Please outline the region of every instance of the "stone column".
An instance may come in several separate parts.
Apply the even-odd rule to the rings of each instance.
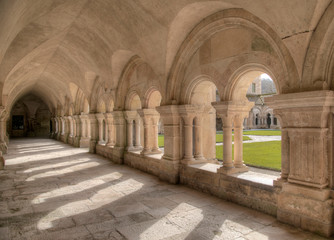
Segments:
[[[244,119],[247,115],[247,112],[243,113],[245,114],[240,113],[236,115],[235,114],[234,121],[234,167],[237,168],[242,168],[245,170],[243,171],[248,171],[248,169],[246,165],[244,164],[243,159],[243,123]]]
[[[123,111],[113,111],[112,113],[114,121],[116,134],[116,143],[113,149],[113,161],[117,163],[122,164],[124,161],[124,150],[126,142],[126,123]]]
[[[282,132],[282,169],[281,178],[274,183],[278,190],[277,215],[278,220],[284,222],[294,225],[303,229],[319,233],[328,236],[333,233],[333,212],[334,212],[329,181],[333,176],[333,172],[329,168],[330,164],[333,160],[329,154],[328,154],[333,147],[329,134],[329,130],[332,126],[332,118],[330,117],[334,104],[334,92],[325,90],[323,91],[314,91],[276,95],[266,99],[266,103],[274,109],[274,114],[281,120]]]
[[[152,117],[153,131],[153,136],[152,149],[152,153],[159,154],[161,153],[161,150],[159,149],[158,138],[158,127],[160,116],[158,115],[156,115]]]
[[[68,143],[68,139],[70,128],[70,124],[68,116],[64,116],[64,134],[63,141],[64,143]]]
[[[134,146],[133,145],[133,125],[134,121],[138,114],[137,111],[126,111],[124,112],[127,124],[127,145],[126,149],[127,151],[131,151],[135,150]]]
[[[58,127],[57,138],[55,139],[59,140],[60,140],[60,139],[62,132],[62,118],[61,117],[57,117]]]
[[[195,156],[194,156],[197,161],[203,161],[204,159],[202,151],[202,131],[201,127],[202,123],[202,117],[199,115],[198,114],[195,118],[194,124],[195,132],[195,136],[194,141],[195,139]]]
[[[142,149],[141,142],[141,137],[140,135],[141,126],[140,122],[141,123],[140,117],[137,117],[135,120],[135,129],[136,133],[135,137],[136,135],[135,143],[135,147],[137,150],[141,150]]]
[[[4,107],[0,107],[0,153],[1,153],[6,154],[8,149],[6,141],[7,127],[7,122],[8,116],[7,112]],[[3,160],[2,155],[2,154],[0,156],[0,161]],[[4,165],[4,160],[3,162],[3,167]],[[0,164],[1,165],[1,161]],[[0,167],[1,170],[1,166]]]
[[[111,147],[113,147],[115,144],[114,131],[113,127],[114,129],[113,118],[112,113],[106,113],[105,116],[107,124],[108,136],[106,146]]]
[[[162,152],[158,149],[157,142],[157,136],[154,136],[158,134],[156,130],[155,129],[155,125],[157,125],[156,117],[157,118],[159,118],[159,113],[154,109],[142,109],[137,111],[143,120],[144,124],[144,146],[143,151],[140,153],[144,155],[153,154],[158,154]]]
[[[184,123],[183,130],[184,128],[184,157],[182,162],[187,163],[193,163],[194,160],[193,155],[193,122],[194,116],[182,116]]]
[[[226,171],[228,171],[233,168],[232,155],[232,114],[228,115],[230,116],[221,116],[223,123],[223,169]]]
[[[193,156],[193,122],[196,115],[196,109],[194,106],[190,105],[181,105],[183,106],[179,106],[180,117],[181,116],[183,120],[183,131],[184,139],[183,143],[184,155],[182,161],[183,164],[194,164],[195,160]]]
[[[103,126],[104,114],[100,113],[98,114],[96,114],[96,116],[98,123],[98,144],[104,145],[105,143],[105,139],[103,137],[104,133],[103,130]]]
[[[179,106],[173,105],[167,106],[160,106],[155,109],[160,113],[160,116],[164,125],[164,154],[161,160],[159,171],[159,178],[174,184],[179,182],[180,168],[181,153],[180,148],[181,137],[180,136],[180,121]]]
[[[98,141],[99,133],[99,129],[98,122],[96,114],[92,113],[88,115],[89,129],[90,142],[89,147],[89,152],[92,153],[96,153],[96,146]],[[103,115],[102,116],[103,118]]]
[[[90,143],[89,139],[88,126],[87,127],[88,119],[88,115],[83,113],[79,116],[80,118],[81,128],[80,147],[85,148],[89,147]]]
[[[242,124],[243,118],[245,114],[247,115],[250,109],[253,107],[254,103],[248,101],[244,101],[236,102],[231,101],[229,102],[219,102],[211,103],[216,110],[218,116],[222,118],[223,122],[223,167],[219,168],[219,172],[223,174],[232,174],[238,172],[242,172],[247,171],[247,168],[243,167],[242,160],[242,144]],[[236,153],[237,157],[236,165],[239,167],[234,167],[232,160],[232,123],[236,117],[235,125],[236,124],[241,128],[239,131],[237,128],[237,149],[234,150],[239,152]],[[239,114],[241,117],[238,117]],[[237,119],[240,118],[240,120]]]
[[[75,123],[74,130],[75,128],[74,141],[73,145],[76,147],[80,147],[81,133],[81,120],[79,115],[74,115],[76,116],[73,116]]]

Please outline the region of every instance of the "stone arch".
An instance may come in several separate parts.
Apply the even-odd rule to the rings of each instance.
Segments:
[[[167,97],[169,101],[176,101],[180,93],[180,87],[183,81],[188,64],[193,55],[205,41],[216,33],[230,28],[234,26],[241,26],[247,29],[251,29],[261,35],[269,44],[277,59],[276,61],[279,65],[286,78],[282,78],[279,85],[286,91],[294,89],[294,90],[299,88],[298,81],[293,81],[294,86],[291,85],[290,79],[299,79],[298,73],[294,62],[288,50],[282,42],[280,38],[272,28],[260,19],[248,12],[242,9],[227,9],[211,15],[200,22],[191,32],[184,41],[177,53],[167,80]],[[263,61],[269,62],[272,61],[274,57],[268,58]]]
[[[104,98],[101,96],[98,101],[96,111],[99,113],[106,113],[106,104]]]
[[[160,105],[162,101],[162,96],[160,91],[155,87],[152,87],[148,89],[144,96],[144,105],[143,103],[144,108],[154,109],[155,107],[160,106]]]
[[[246,64],[236,69],[232,72],[231,70],[234,68],[233,63],[231,65],[225,73],[228,80],[228,84],[221,98],[227,101],[236,100],[234,101],[247,100],[246,95],[249,86],[255,78],[260,76],[260,75],[265,73],[269,75],[273,80],[277,90],[277,94],[281,92],[279,82],[271,69],[264,65],[256,63],[252,63]]]
[[[166,71],[168,72],[172,66],[173,60],[175,57],[179,48],[186,37],[191,31],[201,20],[210,15],[218,11],[226,9],[236,7],[231,4],[218,1],[211,1],[210,3],[206,2],[198,2],[186,5],[185,7],[180,10],[171,23],[168,34],[167,45],[168,50],[166,54]]]
[[[115,105],[115,109],[121,110],[125,108],[125,104],[127,96],[128,91],[131,86],[130,85],[130,80],[137,67],[144,63],[144,62],[139,56],[135,55],[129,61],[124,68],[120,77],[120,79],[117,86],[116,92]]]
[[[80,115],[78,114],[84,113],[88,114],[89,112],[89,103],[83,91],[79,88],[77,90],[74,106],[75,106],[75,114]]]
[[[128,110],[137,110],[142,108],[142,105],[141,100],[137,91],[132,90],[131,92],[130,90],[126,98],[125,105],[125,109]]]
[[[94,113],[95,112],[100,112],[101,109],[99,109],[99,104],[101,104],[101,97],[104,95],[105,91],[104,86],[104,82],[102,81],[98,78],[96,78],[95,81],[92,92],[90,102],[90,111]]]
[[[210,90],[207,88],[214,88],[219,91],[216,84],[217,82],[213,80],[210,76],[204,75],[200,75],[195,78],[191,82],[186,89],[183,95],[184,97],[180,100],[185,104],[193,104],[195,103],[194,99],[194,95],[200,91],[203,93],[205,93],[202,91],[206,91]],[[216,101],[217,99],[212,97],[212,101],[204,101],[204,104],[210,103]],[[203,100],[202,98],[201,101]]]
[[[111,112],[113,111],[114,107],[114,100],[112,95],[111,94],[107,94],[105,97],[106,108],[106,112],[110,113]]]
[[[332,1],[329,5],[324,13],[321,18],[313,34],[306,54],[302,76],[302,86],[303,90],[323,90],[334,89],[334,83],[333,79],[334,75],[334,11],[334,2]]]

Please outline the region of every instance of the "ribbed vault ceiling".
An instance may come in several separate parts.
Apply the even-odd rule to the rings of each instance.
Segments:
[[[203,18],[217,11],[232,7],[242,8],[257,16],[273,28],[282,39],[292,38],[298,34],[313,31],[330,0],[271,0],[234,0],[212,1],[178,0],[69,0],[1,0],[0,5],[0,83],[2,89],[2,105],[6,105],[29,92],[33,93],[41,97],[49,106],[56,106],[58,101],[63,102],[66,96],[71,96],[69,85],[70,81],[79,86],[86,95],[90,94],[92,84],[87,77],[87,72],[95,73],[110,88],[116,88],[118,79],[125,63],[132,55],[137,55],[144,59],[152,68],[158,76],[164,79],[167,75],[177,51],[182,42],[194,26]]]

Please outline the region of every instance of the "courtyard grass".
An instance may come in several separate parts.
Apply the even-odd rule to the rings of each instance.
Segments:
[[[281,170],[281,141],[271,141],[270,142],[266,142],[244,143],[243,146],[243,159],[246,164],[253,166],[262,167],[277,170]],[[217,159],[222,159],[223,155],[223,146],[216,146],[216,155]],[[234,151],[234,146],[232,146],[232,150]]]
[[[158,138],[158,143],[159,147],[164,147],[164,135],[160,135],[159,133]],[[216,134],[216,143],[222,143],[223,141],[223,135],[221,134]],[[243,141],[247,140],[251,140],[251,138],[247,136],[243,136]],[[234,136],[232,136],[232,141],[234,141]]]
[[[223,134],[219,133],[221,134],[216,134],[216,143],[222,143],[223,141]],[[249,140],[253,140],[251,138],[247,136],[243,136],[243,141]],[[234,141],[234,135],[232,135],[232,141]]]
[[[161,136],[159,133],[158,138],[158,143],[159,147],[164,147],[164,135],[161,134]]]
[[[281,130],[244,130],[243,133],[245,135],[249,135],[266,136],[281,136]]]

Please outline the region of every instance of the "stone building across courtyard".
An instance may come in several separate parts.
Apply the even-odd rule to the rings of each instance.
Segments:
[[[155,0],[124,0],[120,1],[100,0],[1,0],[0,5],[0,149],[3,160],[14,137],[45,137],[60,141],[76,148],[88,148],[90,153],[98,154],[114,164],[125,165],[149,174],[167,183],[183,185],[273,216],[279,221],[301,229],[327,236],[334,235],[334,117],[334,0],[286,0],[278,1],[256,0],[249,1],[237,0],[200,1],[196,0],[163,1]],[[243,128],[281,128],[281,174],[274,181],[240,178],[240,174],[252,174],[243,161]],[[221,119],[224,136],[222,166],[216,160],[216,118]],[[158,145],[159,122],[163,124],[164,140],[163,152]],[[58,170],[51,168],[50,180],[55,187],[60,179],[51,177]],[[52,151],[56,155],[68,151],[56,146]],[[271,86],[267,80],[259,78],[265,74],[271,77]],[[0,187],[9,183],[0,179]],[[17,162],[11,154],[9,161]],[[22,180],[17,169],[18,182]],[[4,179],[10,175],[4,172]],[[78,161],[83,161],[77,153]],[[107,195],[100,198],[108,199]]]

